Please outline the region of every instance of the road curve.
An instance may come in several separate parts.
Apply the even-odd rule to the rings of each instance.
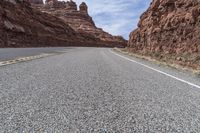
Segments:
[[[27,132],[34,133],[36,132],[41,133],[45,132],[52,133],[91,133],[95,132],[100,133],[110,133],[114,132],[121,133],[167,133],[186,133],[191,132],[196,133],[200,133],[200,88],[191,85],[143,66],[137,63],[132,62],[114,54],[109,49],[101,48],[70,48],[65,53],[26,62],[0,67],[0,133]],[[191,75],[187,74],[168,68],[160,66],[138,59],[133,59],[150,67],[168,74],[188,82],[199,86],[200,82],[199,78]]]

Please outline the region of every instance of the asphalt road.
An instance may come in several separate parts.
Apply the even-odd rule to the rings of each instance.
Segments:
[[[66,49],[70,49],[71,48],[56,47],[50,48],[51,47],[47,48],[8,48],[0,49],[0,61],[12,60],[20,57],[28,56],[32,56],[37,55],[43,53],[47,53],[58,52],[62,51]]]
[[[110,49],[98,48],[73,48],[66,50],[66,53],[21,63],[0,67],[0,133],[36,133],[128,133],[200,133],[200,88],[198,88],[200,81],[198,77],[172,69],[137,59],[133,62],[112,53]],[[147,65],[146,66],[136,63],[137,62]],[[160,73],[161,71],[167,74]]]

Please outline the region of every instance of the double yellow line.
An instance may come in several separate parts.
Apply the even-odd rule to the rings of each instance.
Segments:
[[[0,67],[3,66],[14,64],[27,61],[33,60],[46,57],[49,56],[53,55],[51,54],[43,54],[39,55],[25,57],[22,57],[11,60],[5,61],[0,62]]]

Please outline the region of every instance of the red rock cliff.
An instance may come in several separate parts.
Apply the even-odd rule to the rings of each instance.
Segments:
[[[110,34],[104,31],[100,28],[98,28],[96,27],[94,22],[88,13],[88,7],[85,2],[81,3],[78,10],[75,2],[71,0],[66,2],[54,0],[47,0],[45,5],[44,6],[36,7],[40,10],[47,13],[58,17],[65,21],[68,24],[77,32],[84,34],[89,34],[94,37],[99,39],[104,42],[112,46],[116,45],[117,46],[122,46],[122,47],[127,45],[127,41],[121,37],[119,36],[113,36]]]
[[[63,20],[56,17],[39,11],[32,8],[28,0],[1,0],[0,3],[0,47],[27,47],[50,46],[107,46],[99,40],[92,36],[85,34],[78,33],[72,29],[69,25],[64,22]]]
[[[176,54],[189,53],[193,54],[196,53],[200,54],[200,33],[199,35],[200,29],[200,2],[197,0],[153,0],[148,10],[144,13],[142,15],[138,24],[138,28],[131,33],[129,42],[127,46],[135,48],[138,51],[145,53],[152,52],[156,52]]]
[[[43,0],[28,0],[30,3],[35,4],[43,4]]]
[[[29,0],[1,0],[0,3],[0,47],[28,47],[51,46],[86,46],[111,47],[117,45],[111,45],[108,43],[101,40],[90,34],[78,32],[71,28],[69,24],[64,21],[64,20],[50,14],[44,13],[36,9],[32,8],[33,7],[42,6],[42,4],[37,4],[36,0],[32,1],[32,7],[31,5]],[[64,4],[61,2],[53,6],[60,7]]]

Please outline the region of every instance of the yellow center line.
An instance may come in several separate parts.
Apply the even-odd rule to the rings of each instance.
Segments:
[[[43,54],[39,55],[25,57],[21,57],[13,60],[9,60],[0,62],[0,67],[3,66],[14,64],[22,62],[29,61],[36,59],[42,58],[53,55],[54,54]]]

